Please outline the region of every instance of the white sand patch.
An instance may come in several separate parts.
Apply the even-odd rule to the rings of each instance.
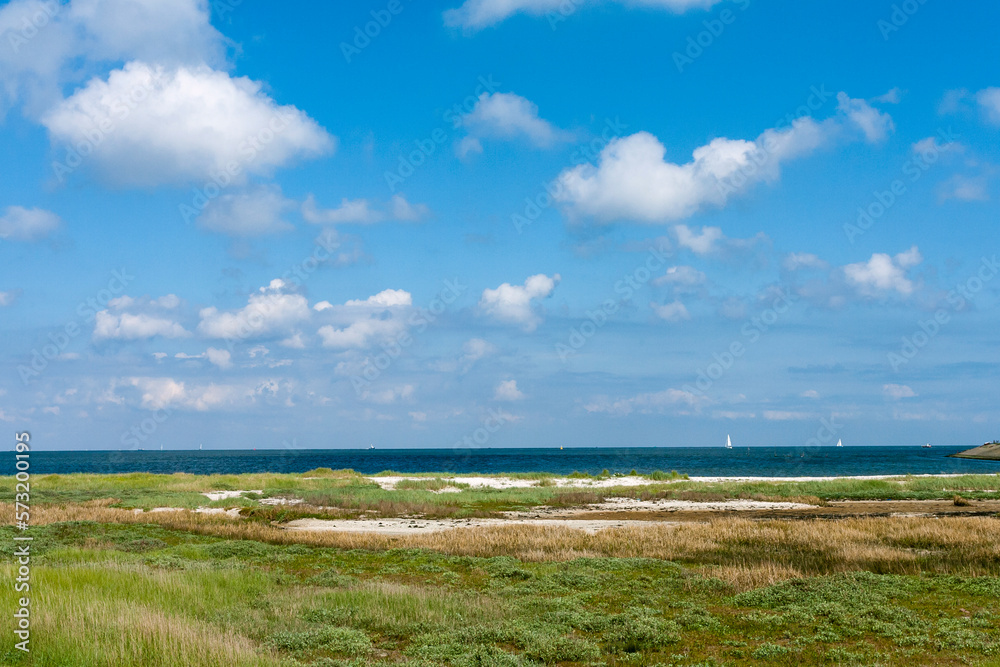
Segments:
[[[547,478],[557,487],[578,488],[590,488],[631,487],[667,484],[686,481],[715,483],[720,482],[799,482],[830,481],[838,479],[859,480],[898,480],[905,481],[906,475],[890,475],[799,477],[712,476],[692,477],[687,480],[680,479],[666,480],[654,480],[640,476],[626,476],[597,479],[558,477]],[[471,488],[487,488],[504,489],[537,487],[540,480],[518,479],[501,476],[440,476],[444,482],[469,484]],[[365,478],[376,483],[384,490],[395,490],[397,483],[403,480],[424,481],[435,478],[411,476],[380,476]],[[958,474],[925,474],[908,476],[915,478],[941,478],[962,476],[966,473]]]
[[[810,509],[812,505],[790,502],[782,502],[760,501],[740,499],[710,502],[665,499],[648,501],[625,498],[608,498],[605,502],[586,506],[585,510],[592,511],[714,511],[720,512],[733,511],[768,510],[787,510]]]
[[[214,501],[224,500],[242,497],[243,494],[250,493],[262,494],[263,490],[238,490],[236,491],[222,491],[206,492],[202,494],[209,498],[209,500]]]
[[[284,525],[284,529],[296,531],[326,531],[360,533],[374,533],[388,536],[438,532],[463,528],[468,528],[519,525],[565,527],[584,531],[592,534],[604,529],[637,525],[649,525],[653,522],[632,520],[581,520],[547,519],[415,519],[389,518],[383,519],[339,520],[309,519],[298,519]],[[669,522],[655,522],[662,526]]]
[[[303,499],[291,498],[266,498],[258,500],[259,504],[272,506],[285,505],[295,505],[304,502]]]

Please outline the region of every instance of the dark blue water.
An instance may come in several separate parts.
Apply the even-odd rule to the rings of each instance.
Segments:
[[[891,474],[1000,473],[1000,462],[945,458],[968,447],[873,447],[771,448],[613,448],[433,450],[239,450],[219,451],[31,452],[31,470],[34,474],[103,473],[147,472],[158,473],[232,474],[254,472],[303,472],[320,467],[336,469],[350,468],[369,475],[380,471],[473,473],[540,472],[567,474],[574,471],[598,473],[605,469],[614,472],[674,470],[694,476],[834,476]]]

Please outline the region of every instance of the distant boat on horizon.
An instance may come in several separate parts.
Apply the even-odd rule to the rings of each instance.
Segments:
[[[730,436],[727,433],[727,440],[725,448],[730,450],[733,449]]]
[[[200,444],[199,446],[199,450],[202,450],[203,448],[203,444]]]
[[[836,447],[843,447],[842,440],[843,439],[838,439],[838,443],[837,443]]]
[[[923,444],[922,448],[932,448],[932,445],[929,443],[928,443],[924,445]]]
[[[369,448],[367,449],[372,450],[376,449],[374,444],[370,444]]]

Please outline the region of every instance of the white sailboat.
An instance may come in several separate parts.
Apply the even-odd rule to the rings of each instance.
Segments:
[[[727,434],[726,450],[727,449],[733,449],[730,436]]]
[[[837,447],[843,447],[842,440],[843,439],[838,439]]]

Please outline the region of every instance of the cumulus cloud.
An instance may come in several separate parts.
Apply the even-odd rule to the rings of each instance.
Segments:
[[[348,300],[344,305],[354,307],[391,307],[408,306],[412,305],[412,295],[404,290],[398,289],[387,289],[364,300]]]
[[[908,251],[892,256],[882,253],[875,253],[868,261],[844,266],[843,272],[848,284],[855,288],[860,295],[871,297],[883,296],[894,292],[902,296],[908,296],[914,292],[915,286],[907,276],[907,271],[922,262],[922,257],[917,246],[913,246]]]
[[[471,364],[479,360],[497,353],[497,347],[491,343],[481,338],[472,338],[463,344],[463,349],[462,361]]]
[[[29,209],[19,206],[8,206],[0,217],[0,239],[14,241],[35,241],[46,237],[58,228],[62,224],[59,216],[52,212],[36,208]]]
[[[53,143],[92,146],[85,164],[94,167],[104,179],[117,186],[144,187],[167,184],[204,183],[225,173],[233,183],[244,183],[249,175],[267,174],[297,158],[321,156],[334,150],[334,140],[320,125],[294,106],[280,106],[263,92],[260,83],[201,66],[166,68],[135,61],[111,72],[106,80],[95,78],[41,117]]]
[[[20,293],[16,289],[11,291],[0,291],[0,307],[3,307],[11,305],[15,302]]]
[[[985,201],[990,200],[988,185],[988,178],[984,175],[971,176],[960,174],[955,174],[938,185],[937,192],[939,201],[955,200],[964,202]]]
[[[123,340],[128,341],[149,339],[154,337],[175,338],[181,338],[191,335],[179,324],[169,319],[146,314],[114,313],[104,310],[96,313],[93,337],[94,341],[109,340]]]
[[[668,304],[658,304],[651,301],[650,306],[658,317],[669,322],[677,322],[691,319],[690,315],[684,304],[680,300],[676,300]]]
[[[660,276],[653,280],[654,286],[669,286],[673,287],[675,291],[688,291],[696,287],[703,285],[706,281],[706,275],[702,272],[690,266],[673,266],[667,268],[664,275]]]
[[[643,132],[612,140],[601,152],[597,166],[583,164],[563,171],[558,178],[559,189],[556,196],[570,215],[591,217],[601,221],[628,219],[649,223],[658,223],[686,218],[707,207],[722,207],[734,196],[761,182],[773,182],[780,178],[781,164],[813,152],[818,148],[840,138],[847,140],[862,137],[871,142],[880,141],[892,128],[892,119],[861,100],[854,100],[840,92],[837,115],[820,122],[807,117],[797,119],[790,126],[766,130],[754,141],[718,138],[694,150],[691,162],[675,163],[665,160],[666,148],[654,135]]]
[[[885,384],[882,389],[885,396],[891,399],[897,400],[905,398],[909,398],[917,396],[913,389],[907,385],[893,384]]]
[[[991,124],[1000,125],[1000,88],[996,87],[990,87],[978,91],[975,95],[975,99],[986,118]]]
[[[0,49],[0,114],[20,101],[25,101],[28,115],[37,115],[60,99],[62,86],[92,74],[99,65],[135,60],[170,64],[224,66],[226,45],[224,37],[211,26],[208,3],[203,0],[176,0],[168,3],[148,0],[71,0],[67,3],[39,0],[14,0],[0,8],[0,31],[6,48]],[[25,33],[25,26],[44,22],[43,26],[28,37]]]
[[[550,147],[560,142],[572,140],[573,134],[557,128],[547,121],[539,117],[537,106],[529,100],[513,93],[483,93],[479,98],[473,110],[461,118],[462,124],[469,133],[458,145],[457,150],[461,157],[471,152],[482,152],[481,138],[513,139],[523,137],[536,147],[545,148]]]
[[[411,204],[400,194],[395,195],[382,207],[378,207],[366,199],[351,200],[343,198],[339,207],[331,209],[320,209],[317,204],[314,195],[310,194],[302,205],[302,215],[307,222],[326,225],[350,223],[361,224],[370,224],[386,221],[415,222],[426,218],[431,212],[425,204]]]
[[[686,248],[699,255],[704,255],[713,251],[718,241],[725,237],[721,229],[717,227],[703,227],[700,233],[696,233],[685,225],[678,225],[673,228],[677,238],[679,247]]]
[[[106,400],[120,403],[123,399],[118,388],[137,390],[140,407],[145,409],[156,410],[168,408],[204,411],[250,407],[259,402],[278,402],[287,405],[290,399],[291,387],[269,379],[249,384],[208,384],[196,385],[166,377],[131,377],[113,385]],[[282,394],[286,395],[282,401]]]
[[[534,16],[540,16],[557,10],[565,4],[564,0],[467,0],[459,7],[445,11],[443,17],[446,26],[461,28],[471,32],[500,23],[514,14],[523,13]],[[663,9],[675,13],[681,13],[689,9],[708,9],[722,0],[615,0],[622,4]],[[575,0],[574,4],[579,6],[594,0]]]
[[[605,413],[617,416],[627,416],[633,413],[644,414],[668,413],[683,414],[690,414],[700,411],[701,404],[706,400],[690,392],[670,388],[661,392],[645,393],[632,397],[613,400],[604,397],[598,398],[583,407],[589,413]]]
[[[789,253],[784,259],[782,264],[785,269],[791,271],[796,271],[806,269],[826,269],[829,265],[815,254],[809,253]]]
[[[499,321],[519,325],[526,331],[533,331],[541,321],[541,317],[532,309],[532,301],[548,298],[562,278],[558,273],[551,277],[542,274],[538,274],[528,278],[523,285],[501,284],[497,289],[484,289],[478,306],[485,314]]]
[[[494,394],[494,400],[501,401],[518,401],[525,397],[523,393],[518,389],[516,380],[511,380],[501,381],[496,388]]]
[[[370,347],[375,344],[387,341],[404,333],[408,329],[403,315],[412,305],[412,295],[404,290],[388,289],[362,300],[349,300],[342,306],[335,306],[326,301],[315,304],[314,309],[321,313],[327,313],[336,323],[321,327],[317,332],[325,347],[341,349],[360,349]]]
[[[227,369],[232,367],[231,352],[227,350],[222,350],[210,347],[206,350],[205,355],[208,361],[221,369]]]
[[[386,405],[402,401],[411,399],[415,392],[415,386],[408,384],[395,387],[377,390],[366,390],[361,394],[361,399],[369,402]]]
[[[291,332],[294,326],[310,319],[310,309],[304,296],[290,292],[291,285],[280,279],[275,279],[267,286],[260,289],[249,297],[247,305],[242,309],[231,312],[223,312],[214,307],[209,307],[201,310],[198,331],[204,337],[222,339],[244,339]]]
[[[294,203],[284,197],[280,188],[273,185],[264,185],[236,193],[224,194],[211,201],[206,205],[198,219],[198,224],[204,229],[238,237],[253,237],[290,231],[294,227],[283,219],[284,214],[294,207]]]

